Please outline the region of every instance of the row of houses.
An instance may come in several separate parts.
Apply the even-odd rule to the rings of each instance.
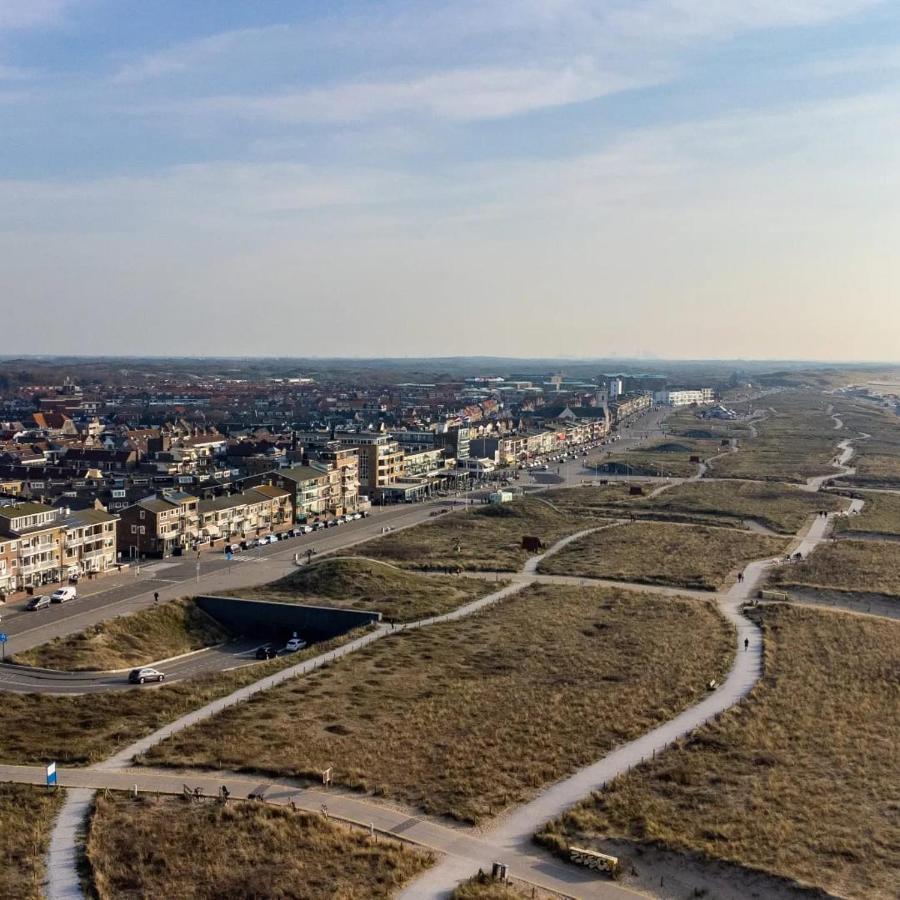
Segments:
[[[269,485],[262,485],[235,494],[205,499],[174,489],[161,491],[122,510],[119,515],[117,533],[119,550],[127,557],[165,557],[223,542],[281,532],[292,526],[295,519],[289,491]]]
[[[64,508],[56,508],[33,502],[24,502],[0,506],[0,596],[74,578],[91,577],[111,571],[117,564],[116,516],[100,509],[71,510]]]

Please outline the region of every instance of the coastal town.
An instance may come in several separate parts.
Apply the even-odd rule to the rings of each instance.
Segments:
[[[96,382],[82,386],[66,375],[61,384],[21,384],[0,394],[0,597],[114,573],[133,561],[233,548],[239,550],[364,516],[374,507],[456,495],[486,485],[514,490],[522,472],[547,467],[610,442],[637,417],[653,408],[698,407],[711,417],[728,418],[730,411],[717,403],[713,387],[670,386],[665,376],[601,374],[593,378],[567,378],[563,372],[507,376],[476,376],[441,383],[356,386],[306,377],[270,378],[258,382],[218,375],[198,384],[196,378],[134,378],[140,388]],[[616,464],[598,463],[598,472]]]

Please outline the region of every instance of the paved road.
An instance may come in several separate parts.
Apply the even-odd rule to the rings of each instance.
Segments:
[[[132,685],[127,681],[128,670],[117,672],[64,672],[5,664],[0,666],[0,691],[23,693],[74,694],[96,693],[114,690],[150,690],[158,685]],[[218,672],[256,663],[254,651],[260,642],[256,640],[238,640],[162,663],[158,666],[165,672],[167,684],[209,672]]]
[[[24,651],[54,638],[66,636],[115,616],[129,613],[152,606],[154,592],[159,592],[161,601],[202,593],[211,593],[256,585],[277,579],[295,570],[294,555],[313,547],[319,553],[341,549],[378,536],[385,525],[393,529],[404,528],[428,520],[435,503],[378,508],[369,518],[240,554],[229,564],[223,555],[208,553],[201,556],[199,581],[196,561],[177,558],[146,563],[142,573],[136,576],[132,570],[125,576],[113,576],[87,585],[77,600],[38,611],[25,611],[26,600],[2,607],[2,628],[10,636],[6,649],[7,654]]]

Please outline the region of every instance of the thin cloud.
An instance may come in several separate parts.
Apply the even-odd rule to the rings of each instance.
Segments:
[[[194,114],[222,114],[287,123],[357,123],[406,115],[421,116],[462,122],[505,118],[544,109],[589,101],[611,94],[659,83],[668,74],[661,70],[640,75],[628,75],[598,70],[591,60],[582,58],[559,66],[511,68],[492,67],[453,70],[406,81],[362,81],[322,88],[259,96],[250,95],[210,97],[175,105],[171,109]]]
[[[263,41],[269,36],[287,31],[287,27],[281,24],[257,28],[238,29],[219,33],[197,40],[180,43],[168,49],[146,55],[135,61],[122,66],[112,78],[114,83],[129,84],[144,82],[187,71],[224,57],[242,44]]]
[[[72,4],[72,0],[3,0],[0,4],[0,30],[7,30],[32,28],[55,24],[61,20],[65,12]]]

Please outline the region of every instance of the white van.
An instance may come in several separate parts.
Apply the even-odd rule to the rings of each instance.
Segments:
[[[51,603],[62,603],[67,601],[76,599],[77,595],[76,587],[70,586],[58,588],[51,596]]]

